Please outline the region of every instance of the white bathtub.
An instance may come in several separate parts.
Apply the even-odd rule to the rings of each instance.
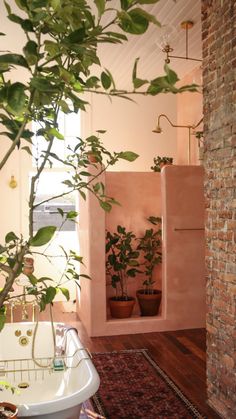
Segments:
[[[20,393],[12,395],[9,389],[0,392],[0,400],[12,402],[18,406],[19,412],[18,418],[49,419],[78,419],[80,415],[81,404],[92,396],[98,389],[100,382],[97,372],[86,350],[83,349],[75,329],[68,330],[67,326],[61,323],[53,323],[56,332],[57,352],[57,360],[64,362],[64,371],[38,367],[32,359],[32,345],[35,323],[29,322],[17,323],[6,324],[0,335],[0,381],[5,380],[15,387],[25,382],[29,387],[19,389]],[[39,322],[35,342],[35,359],[42,365],[50,365],[54,355],[53,347],[53,336],[50,322]],[[66,350],[63,356],[61,349]]]

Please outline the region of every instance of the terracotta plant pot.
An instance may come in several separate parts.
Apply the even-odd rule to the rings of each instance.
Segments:
[[[126,300],[116,299],[116,297],[111,297],[109,300],[111,316],[114,318],[126,318],[131,317],[134,305],[135,305],[135,299],[132,297],[128,297],[128,299]]]
[[[13,419],[18,417],[18,408],[14,404],[7,402],[0,402],[0,419]]]
[[[162,291],[160,290],[154,290],[153,289],[152,294],[148,294],[143,290],[137,290],[136,294],[138,300],[141,313],[141,316],[154,316],[158,314],[162,296]]]

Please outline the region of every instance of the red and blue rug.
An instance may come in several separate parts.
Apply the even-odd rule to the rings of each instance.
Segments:
[[[95,410],[98,414],[107,419],[189,419],[194,418],[203,419],[205,418],[180,390],[162,369],[158,366],[145,349],[132,350],[93,354],[93,362],[99,374],[101,382],[99,390],[92,399],[92,402]]]

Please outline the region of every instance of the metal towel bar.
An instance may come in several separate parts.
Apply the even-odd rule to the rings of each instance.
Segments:
[[[174,228],[174,231],[194,231],[198,230],[196,231],[202,231],[206,229],[202,228]]]

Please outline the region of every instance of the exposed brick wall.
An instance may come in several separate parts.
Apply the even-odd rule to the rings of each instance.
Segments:
[[[225,418],[232,419],[236,417],[236,318],[235,308],[236,298],[236,166],[236,6],[236,0],[202,0],[203,69],[203,84],[204,136],[205,142],[204,151],[206,210],[206,261],[207,283],[207,359],[208,398],[209,404]]]

